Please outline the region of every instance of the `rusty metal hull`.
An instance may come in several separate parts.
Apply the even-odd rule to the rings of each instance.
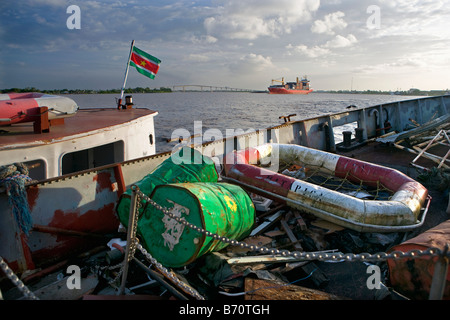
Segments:
[[[166,153],[156,155],[142,159],[135,160],[84,171],[78,173],[45,180],[27,187],[27,196],[34,227],[27,237],[18,226],[8,202],[8,198],[4,192],[0,193],[0,207],[4,208],[0,217],[0,254],[14,271],[20,274],[27,270],[43,268],[68,258],[76,254],[100,245],[105,245],[111,236],[117,232],[119,225],[119,220],[115,212],[115,207],[120,196],[125,190],[127,186],[141,179],[150,172],[162,161],[171,155]]]
[[[312,92],[314,90],[310,89],[306,90],[302,89],[287,89],[283,87],[269,87],[268,89],[270,94],[308,94]]]

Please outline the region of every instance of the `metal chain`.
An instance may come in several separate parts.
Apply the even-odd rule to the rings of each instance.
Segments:
[[[444,249],[444,251],[435,247],[424,250],[415,249],[407,252],[395,251],[388,253],[382,252],[373,254],[367,253],[353,254],[355,253],[328,253],[306,252],[299,252],[297,251],[291,252],[287,250],[281,250],[274,248],[270,249],[266,247],[260,247],[228,238],[211,232],[186,221],[186,220],[171,213],[168,209],[163,207],[141,192],[137,186],[135,186],[135,192],[139,193],[141,198],[147,201],[154,207],[178,222],[198,232],[217,240],[236,246],[248,249],[254,252],[273,255],[289,256],[298,259],[307,260],[330,261],[382,261],[388,259],[419,258],[425,256],[440,256],[444,255],[450,258],[450,254],[449,250]]]
[[[8,265],[0,255],[0,267],[5,274],[11,281],[21,292],[24,296],[25,298],[33,300],[39,300],[28,288],[17,276]]]
[[[204,297],[203,297],[194,289],[190,286],[184,282],[178,279],[177,275],[172,271],[170,271],[166,268],[153,257],[146,250],[141,244],[137,244],[137,247],[147,259],[150,262],[160,271],[163,275],[174,283],[185,292],[189,294],[198,300],[204,300]]]
[[[141,201],[140,197],[141,195],[140,193],[136,193],[136,207],[134,213],[135,217],[133,218],[134,223],[132,227],[132,235],[131,239],[133,239],[133,240],[130,245],[130,253],[127,261],[129,261],[134,257],[136,249],[137,246],[139,241],[137,237],[136,236],[138,226],[139,214],[139,210],[141,207]]]
[[[107,280],[108,280],[108,284],[114,287],[117,287],[117,283],[121,276],[123,272],[124,265],[124,261],[121,262],[113,266],[103,266],[98,268],[99,271],[112,270],[116,269],[120,267],[120,269],[117,273],[115,277],[112,279],[107,279],[103,274],[102,277]]]

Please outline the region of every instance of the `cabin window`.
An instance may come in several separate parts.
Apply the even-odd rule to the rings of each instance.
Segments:
[[[62,159],[62,174],[66,174],[102,166],[118,162],[124,161],[124,146],[123,141],[118,141],[116,142],[92,148],[74,152],[65,154]]]

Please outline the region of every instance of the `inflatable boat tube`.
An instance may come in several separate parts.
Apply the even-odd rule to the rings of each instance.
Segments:
[[[273,199],[281,200],[291,207],[313,214],[318,217],[360,232],[401,232],[409,231],[422,225],[426,215],[430,200],[427,189],[416,181],[397,170],[362,161],[318,150],[296,145],[274,144],[265,144],[260,146],[238,151],[233,151],[225,156],[224,165],[226,179],[237,183],[244,187]],[[345,178],[358,184],[362,179],[365,185],[375,186],[379,183],[394,193],[389,201],[360,199],[260,167],[256,166],[257,163],[279,163],[279,161],[290,163],[300,163],[320,167],[340,178]]]
[[[77,112],[78,108],[77,104],[70,98],[33,92],[31,93],[20,93],[0,94],[0,125],[8,125],[17,123],[34,122],[39,114],[40,114],[39,107],[48,107],[48,118],[49,120],[68,117],[73,115]]]

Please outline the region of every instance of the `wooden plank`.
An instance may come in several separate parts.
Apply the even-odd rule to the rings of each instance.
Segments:
[[[443,158],[436,155],[425,152],[426,151],[415,146],[413,146],[413,150],[414,149],[419,152],[420,152],[417,158],[412,161],[412,163],[416,163],[415,162],[419,156],[421,156],[433,161],[434,162],[447,169],[449,169],[450,167],[442,162],[445,161],[450,161],[450,160],[446,159],[443,159]]]
[[[286,283],[271,280],[255,279],[247,277],[245,280],[245,292],[246,290],[245,300],[348,300],[347,298],[341,297],[317,290]]]
[[[279,220],[284,212],[285,211],[280,210],[268,218],[267,221],[266,221],[262,223],[251,232],[250,236],[254,236],[258,235],[262,233]]]
[[[288,224],[285,220],[281,220],[281,225],[285,231],[289,239],[293,244],[295,249],[301,251],[303,251],[303,249],[299,242],[298,244],[298,239],[296,238]]]
[[[295,210],[294,213],[294,215],[296,219],[297,223],[299,226],[301,231],[305,231],[307,228],[307,226],[305,222],[299,212]]]
[[[58,281],[52,283],[33,292],[41,300],[76,300],[81,299],[83,295],[92,293],[99,281],[96,276],[91,276],[80,279],[80,289],[68,289],[67,282],[70,277],[66,277]]]

